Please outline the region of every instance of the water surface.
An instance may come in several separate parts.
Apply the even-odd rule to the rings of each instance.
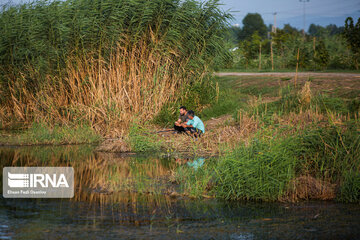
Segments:
[[[46,147],[0,148],[1,166],[73,166],[75,171],[75,196],[71,199],[0,199],[0,239],[144,239],[360,239],[360,204],[342,204],[331,202],[305,202],[293,204],[285,203],[267,203],[227,202],[214,199],[195,200],[184,197],[171,198],[167,193],[177,188],[177,185],[168,180],[177,166],[172,158],[159,155],[148,156],[95,153],[93,146],[74,146]]]

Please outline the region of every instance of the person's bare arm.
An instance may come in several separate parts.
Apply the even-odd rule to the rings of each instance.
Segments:
[[[181,124],[181,119],[179,118],[175,123],[176,126],[180,126]]]
[[[188,127],[194,127],[191,125],[187,125],[187,122],[180,125],[185,128]]]

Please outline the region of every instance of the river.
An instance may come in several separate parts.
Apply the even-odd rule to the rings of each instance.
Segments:
[[[230,202],[214,199],[191,199],[185,196],[173,197],[166,193],[177,189],[177,185],[170,181],[172,173],[177,166],[173,158],[162,154],[142,155],[132,155],[95,153],[93,146],[80,145],[76,146],[63,146],[51,147],[47,146],[17,147],[0,147],[1,167],[14,166],[73,166],[75,174],[75,197],[70,199],[24,199],[0,198],[0,239],[239,239],[243,240],[268,239],[360,239],[360,205],[321,201],[312,201],[296,203],[276,203]]]

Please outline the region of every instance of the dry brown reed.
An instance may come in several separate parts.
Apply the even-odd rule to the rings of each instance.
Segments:
[[[304,129],[307,127],[312,124],[316,124],[323,125],[327,124],[328,118],[327,116],[323,114],[317,109],[313,110],[314,109],[308,109],[304,110],[300,109],[299,113],[291,112],[288,114],[281,116],[279,116],[276,114],[273,115],[274,123],[277,124],[284,126],[296,127],[298,129]]]
[[[182,62],[175,62],[172,57],[177,52],[171,52],[167,54],[162,53],[155,49],[149,49],[145,40],[139,43],[137,47],[129,48],[119,46],[117,51],[110,56],[110,62],[105,62],[92,54],[82,57],[69,57],[67,63],[66,74],[58,76],[47,76],[46,80],[37,92],[29,92],[25,86],[26,78],[21,81],[17,81],[11,87],[11,98],[7,106],[2,106],[0,112],[3,125],[10,124],[10,119],[17,119],[27,123],[34,121],[45,121],[51,124],[56,123],[67,124],[75,122],[87,122],[98,132],[109,137],[122,136],[128,128],[131,121],[135,118],[143,120],[148,120],[158,113],[164,104],[169,101],[175,101],[180,95],[175,92],[183,87],[186,77],[192,75],[189,72],[185,73],[183,66],[187,60],[183,58]],[[35,72],[33,77],[37,78],[35,69],[28,69]],[[130,44],[121,44],[127,46]]]
[[[282,197],[281,201],[290,201],[295,202],[299,200],[307,200],[311,199],[324,200],[329,200],[334,199],[336,195],[335,190],[336,185],[324,180],[320,180],[310,176],[306,175],[307,176],[300,176],[291,181],[290,183],[288,192]]]
[[[308,106],[310,104],[311,100],[311,95],[312,97],[310,86],[310,82],[308,81],[306,81],[300,92],[300,103],[304,106]]]
[[[96,149],[97,152],[129,152],[131,151],[131,147],[129,145],[125,140],[120,138],[115,138],[117,139],[107,139],[100,144]]]

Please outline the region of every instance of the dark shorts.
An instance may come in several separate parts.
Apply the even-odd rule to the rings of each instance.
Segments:
[[[197,135],[197,137],[202,137],[200,136],[204,133],[199,129],[195,128],[188,128],[190,127],[186,128],[186,130],[190,131],[192,133],[196,133]]]
[[[174,123],[174,129],[178,132],[185,132],[186,131],[184,127],[180,126],[176,126]]]

